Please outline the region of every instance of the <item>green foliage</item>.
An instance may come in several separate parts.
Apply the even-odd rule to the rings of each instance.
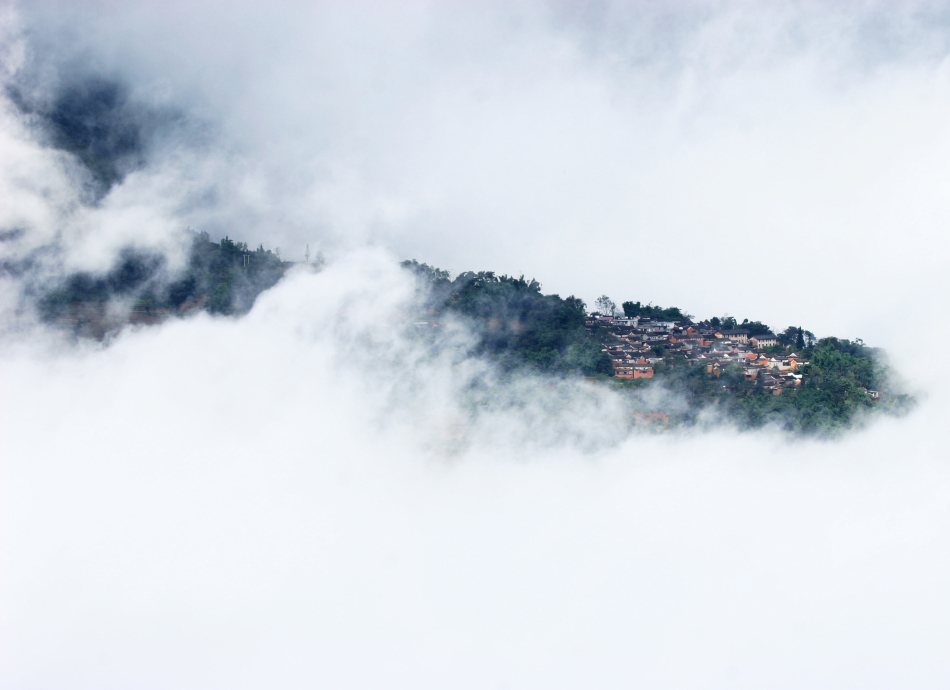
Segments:
[[[708,411],[745,429],[774,425],[796,433],[815,434],[835,433],[852,425],[862,411],[877,409],[904,410],[913,402],[905,396],[893,396],[894,404],[873,402],[866,390],[886,390],[886,370],[881,363],[881,353],[858,342],[828,338],[816,342],[813,335],[799,327],[790,327],[779,336],[782,344],[769,349],[768,353],[785,356],[788,347],[794,347],[803,360],[810,360],[801,386],[785,381],[778,396],[755,379],[749,380],[741,367],[733,362],[709,372],[704,364],[691,365],[682,353],[670,351],[662,341],[650,346],[661,361],[653,365],[655,379],[613,380],[610,360],[600,348],[614,339],[600,324],[584,329],[585,304],[577,298],[543,294],[537,281],[485,272],[466,272],[452,280],[447,272],[412,260],[402,264],[426,282],[432,296],[428,308],[468,317],[479,336],[478,350],[507,368],[526,367],[548,372],[579,373],[612,381],[612,385],[639,400],[643,390],[658,385],[685,401],[668,409],[671,424],[697,424],[709,419]],[[625,315],[675,320],[685,317],[679,309],[624,302]],[[745,328],[751,336],[772,332],[766,324],[746,319],[740,324],[732,317],[711,318],[708,324],[725,329]]]
[[[450,283],[450,275],[449,271],[440,269],[414,260],[406,260],[401,262],[402,267],[413,272],[419,277],[434,286],[439,285],[439,286]]]
[[[748,337],[771,333],[771,328],[765,324],[759,321],[752,321],[745,319],[739,324],[734,317],[728,316],[714,317],[708,320],[708,323],[714,328],[721,330],[730,330],[743,329],[748,331]]]
[[[817,387],[851,393],[851,389],[859,387],[874,389],[882,387],[886,382],[886,368],[878,361],[877,351],[860,343],[834,338],[824,338],[806,351],[811,363],[807,371],[809,378]]]
[[[818,340],[802,327],[788,327],[778,337],[782,344],[766,351],[783,357],[793,347],[804,363],[801,386],[785,380],[778,396],[759,382],[770,372],[762,372],[756,380],[748,380],[741,366],[731,363],[707,371],[706,364],[693,364],[673,345],[657,341],[650,346],[658,358],[652,380],[617,381],[603,344],[618,342],[600,322],[586,327],[586,306],[580,298],[543,294],[536,280],[484,272],[465,272],[452,279],[449,272],[417,261],[405,261],[402,266],[416,275],[424,286],[427,312],[452,314],[467,321],[477,337],[476,352],[489,356],[505,370],[527,369],[561,375],[576,374],[607,381],[636,397],[651,386],[676,394],[678,403],[668,408],[670,423],[697,424],[709,418],[709,410],[745,429],[773,425],[798,433],[825,434],[848,428],[867,410],[905,411],[914,403],[911,398],[888,391],[888,373],[881,352],[857,341],[828,338]],[[41,296],[40,307],[43,317],[68,323],[94,320],[110,300],[118,299],[134,304],[135,311],[155,317],[201,306],[214,313],[239,314],[248,311],[259,293],[278,282],[288,266],[273,252],[228,238],[213,243],[206,233],[194,234],[186,270],[170,277],[162,256],[131,250],[123,251],[114,267],[104,274],[76,273],[65,278],[57,288]],[[670,320],[688,319],[679,309],[625,302],[624,314]],[[727,317],[709,319],[709,325],[725,329],[741,326],[754,335],[770,331],[764,323]],[[875,403],[867,391],[882,391],[882,397]]]
[[[581,299],[571,296],[563,299],[557,295],[543,295],[539,282],[490,272],[464,272],[451,281],[448,272],[414,261],[406,261],[401,264],[425,281],[430,289],[429,309],[454,313],[467,318],[479,337],[478,351],[491,356],[507,368],[527,367],[549,372],[586,374],[609,374],[612,370],[610,361],[597,342],[588,336],[585,329],[586,307]]]
[[[896,395],[887,403],[874,403],[866,390],[887,390],[887,370],[882,361],[882,353],[857,342],[826,337],[804,351],[804,356],[812,362],[804,368],[804,381],[802,385],[783,388],[780,395],[776,395],[744,377],[738,365],[728,365],[716,373],[708,373],[704,366],[682,367],[656,367],[657,377],[669,388],[682,392],[689,407],[678,416],[681,423],[697,423],[701,411],[712,408],[742,428],[757,428],[767,425],[775,425],[792,432],[811,434],[832,434],[848,428],[861,414],[877,408],[897,412],[907,411],[913,402],[907,395]]]
[[[205,232],[194,237],[188,270],[170,290],[174,289],[177,306],[186,301],[196,301],[204,296],[208,296],[207,308],[213,313],[244,313],[250,309],[259,293],[272,286],[283,276],[288,264],[282,262],[277,254],[260,246],[255,250],[249,251],[247,243],[233,241],[227,236],[218,243],[212,242]]]
[[[614,316],[616,312],[616,304],[606,295],[602,295],[595,300],[595,303],[599,311],[599,313],[605,316]]]
[[[635,317],[648,318],[671,321],[682,321],[690,319],[690,315],[686,314],[676,307],[662,308],[651,304],[643,305],[639,302],[635,302],[627,301],[622,304],[624,315],[629,318]]]
[[[799,349],[804,348],[803,333],[802,328],[790,326],[782,332],[777,334],[777,338],[780,343],[785,346],[793,346]]]
[[[764,334],[771,333],[771,328],[768,326],[758,321],[749,321],[748,319],[744,319],[742,323],[737,327],[740,329],[744,329],[748,331],[748,337],[752,337]]]
[[[226,237],[218,243],[212,242],[206,233],[193,234],[187,269],[169,279],[163,256],[132,250],[123,251],[115,268],[104,274],[80,272],[67,276],[58,287],[42,296],[39,301],[41,315],[49,321],[65,316],[73,305],[104,304],[113,299],[132,300],[137,309],[151,313],[161,310],[173,311],[180,308],[187,302],[204,302],[210,312],[223,314],[244,313],[250,309],[259,293],[274,285],[283,275],[287,266],[275,254],[262,248],[250,252],[246,243],[236,242]]]

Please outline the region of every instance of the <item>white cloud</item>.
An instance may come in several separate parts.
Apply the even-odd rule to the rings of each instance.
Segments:
[[[244,320],[196,318],[126,333],[109,346],[70,345],[37,332],[1,343],[0,687],[527,687],[925,687],[946,685],[948,559],[945,374],[932,353],[944,339],[948,93],[944,26],[921,4],[882,28],[874,5],[833,12],[803,4],[784,10],[678,6],[665,15],[638,5],[553,6],[242,3],[64,3],[39,1],[19,6],[22,56],[3,59],[12,77],[46,85],[87,71],[125,79],[137,104],[179,110],[189,121],[95,207],[84,205],[67,161],[39,145],[6,99],[0,119],[0,220],[28,232],[3,248],[9,259],[59,235],[67,266],[100,266],[128,239],[171,252],[186,224],[300,254],[306,242],[332,250],[338,259],[321,275],[297,274],[263,296]],[[930,394],[910,418],[882,421],[839,442],[794,442],[769,434],[625,435],[616,399],[582,382],[553,389],[524,380],[500,388],[514,404],[470,418],[463,390],[490,368],[465,356],[465,331],[454,330],[435,353],[400,333],[414,289],[391,259],[410,255],[454,270],[487,269],[534,275],[553,291],[676,304],[702,316],[724,312],[888,345],[901,371]],[[6,334],[16,283],[2,287]]]
[[[4,389],[4,639],[3,687],[43,686],[310,687],[483,687],[487,686],[832,687],[844,682],[886,688],[898,681],[931,687],[945,682],[947,540],[950,526],[943,503],[950,477],[942,457],[941,407],[929,403],[909,419],[884,421],[842,442],[789,442],[769,434],[631,437],[617,446],[610,407],[577,389],[566,406],[540,417],[530,403],[546,386],[527,391],[526,406],[469,422],[457,394],[473,370],[450,357],[426,358],[394,328],[414,290],[385,255],[360,253],[320,274],[298,274],[262,297],[249,316],[237,321],[204,317],[126,333],[108,348],[88,347],[56,355],[9,351],[0,368]],[[578,422],[603,442],[592,452],[588,440],[562,432]]]
[[[559,293],[674,303],[702,316],[724,311],[746,317],[896,345],[877,313],[921,300],[932,284],[943,288],[939,258],[948,251],[944,243],[947,111],[946,34],[939,9],[916,4],[895,15],[873,6],[834,11],[805,4],[785,8],[681,7],[657,12],[638,5],[597,5],[585,14],[537,5],[433,6],[256,4],[107,6],[40,1],[21,8],[34,34],[34,59],[76,63],[127,79],[143,102],[173,104],[203,124],[202,144],[159,169],[179,176],[178,190],[154,197],[171,209],[161,218],[272,243],[297,256],[307,242],[341,250],[372,242],[457,270],[476,268],[531,273]]]

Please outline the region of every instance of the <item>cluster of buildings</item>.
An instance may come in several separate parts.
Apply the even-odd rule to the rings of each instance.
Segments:
[[[747,380],[755,382],[775,395],[780,395],[783,389],[801,385],[803,376],[800,370],[807,362],[794,352],[765,351],[780,343],[773,333],[750,335],[746,329],[718,329],[706,323],[694,324],[690,323],[639,318],[592,316],[587,318],[587,327],[592,330],[598,326],[606,328],[609,334],[604,350],[611,359],[615,377],[623,379],[653,378],[655,365],[664,359],[657,351],[684,356],[691,366],[702,366],[709,374],[718,375],[726,365],[738,365]]]

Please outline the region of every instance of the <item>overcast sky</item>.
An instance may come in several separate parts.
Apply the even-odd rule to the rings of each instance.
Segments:
[[[108,347],[69,344],[16,320],[17,281],[0,282],[0,545],[0,688],[413,687],[945,687],[950,677],[950,531],[945,342],[950,168],[950,12],[937,3],[536,3],[59,2],[30,0],[0,10],[0,62],[4,84],[41,100],[92,76],[124,83],[136,108],[161,120],[143,166],[93,205],[74,163],[51,150],[4,90],[0,110],[0,230],[24,230],[0,245],[4,260],[54,243],[68,268],[104,266],[128,242],[175,253],[187,226],[281,249],[285,257],[301,258],[307,243],[332,259],[328,271],[290,276],[241,320],[197,318],[124,334]],[[551,292],[676,305],[699,317],[726,314],[884,345],[922,403],[909,418],[881,421],[840,441],[795,441],[768,432],[624,437],[615,400],[585,384],[504,389],[512,407],[466,422],[458,393],[485,364],[418,353],[396,327],[414,289],[392,260],[412,257],[452,270],[493,270],[536,277]]]
[[[892,345],[878,314],[918,300],[940,282],[945,245],[948,89],[946,7],[922,3],[841,3],[829,10],[823,3],[456,3],[52,2],[37,0],[19,7],[25,54],[19,78],[51,88],[87,73],[123,79],[140,102],[176,109],[193,125],[190,135],[153,154],[153,165],[108,200],[124,213],[157,214],[170,226],[185,224],[282,248],[288,256],[301,256],[307,243],[331,253],[370,243],[453,270],[493,270],[534,276],[556,293],[677,305],[700,317],[728,314]]]

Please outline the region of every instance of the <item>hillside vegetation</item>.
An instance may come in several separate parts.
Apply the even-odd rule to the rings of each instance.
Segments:
[[[401,264],[421,281],[423,300],[415,329],[436,328],[448,317],[464,321],[475,336],[474,354],[492,359],[504,373],[531,372],[562,377],[582,376],[615,388],[627,399],[633,420],[647,420],[651,426],[699,425],[726,422],[745,429],[773,425],[804,434],[831,433],[847,428],[874,412],[900,413],[910,408],[914,400],[893,388],[882,351],[857,342],[830,337],[819,339],[802,327],[789,327],[774,337],[762,322],[720,316],[696,322],[682,309],[628,301],[621,306],[627,321],[661,325],[673,335],[691,332],[701,342],[707,337],[706,354],[673,338],[638,342],[607,324],[578,297],[543,293],[538,281],[486,271],[464,272],[453,278],[446,271],[412,260]],[[262,246],[255,249],[226,237],[214,243],[206,233],[193,234],[186,268],[173,276],[162,256],[126,250],[113,269],[103,274],[73,273],[36,300],[43,320],[73,329],[77,336],[102,337],[126,323],[148,323],[201,310],[224,315],[246,314],[260,293],[277,283],[291,264]],[[741,333],[747,338],[771,336],[776,344],[748,352],[749,357],[794,358],[796,376],[785,375],[794,385],[781,385],[767,368],[761,377],[750,376],[742,347],[721,348],[729,333]],[[617,357],[649,373],[649,378],[623,379]],[[123,303],[125,316],[114,317],[110,304]],[[616,309],[604,296],[596,301],[601,308]]]
[[[519,368],[548,373],[575,373],[602,380],[628,394],[634,417],[667,426],[729,423],[745,429],[774,425],[789,431],[809,434],[836,433],[877,412],[900,414],[911,408],[914,399],[893,388],[883,352],[859,342],[830,337],[820,339],[801,327],[790,326],[775,336],[776,345],[747,351],[780,363],[781,357],[794,356],[796,375],[787,387],[775,382],[769,369],[760,377],[752,378],[739,359],[746,347],[721,347],[730,332],[741,332],[746,339],[771,335],[772,328],[761,322],[719,316],[695,323],[683,309],[629,301],[622,304],[624,317],[674,324],[670,332],[689,330],[713,339],[710,358],[694,349],[657,340],[618,356],[649,371],[649,378],[626,380],[616,376],[609,350],[626,341],[589,314],[582,299],[542,294],[539,282],[486,272],[463,272],[453,280],[447,272],[415,261],[402,263],[429,286],[428,312],[433,315],[451,314],[465,318],[478,337],[477,351],[493,357],[508,370]],[[615,309],[607,296],[597,299],[598,308]],[[721,361],[714,355],[728,353]]]
[[[170,276],[164,256],[128,250],[122,253],[116,267],[104,274],[81,272],[69,275],[58,285],[41,296],[38,304],[44,320],[67,322],[88,320],[104,310],[110,300],[124,301],[130,305],[133,318],[161,317],[196,309],[222,314],[242,314],[248,311],[259,294],[278,282],[289,265],[272,252],[261,247],[250,251],[246,243],[236,242],[226,237],[219,242],[212,242],[206,233],[192,235],[187,266],[183,272]]]

